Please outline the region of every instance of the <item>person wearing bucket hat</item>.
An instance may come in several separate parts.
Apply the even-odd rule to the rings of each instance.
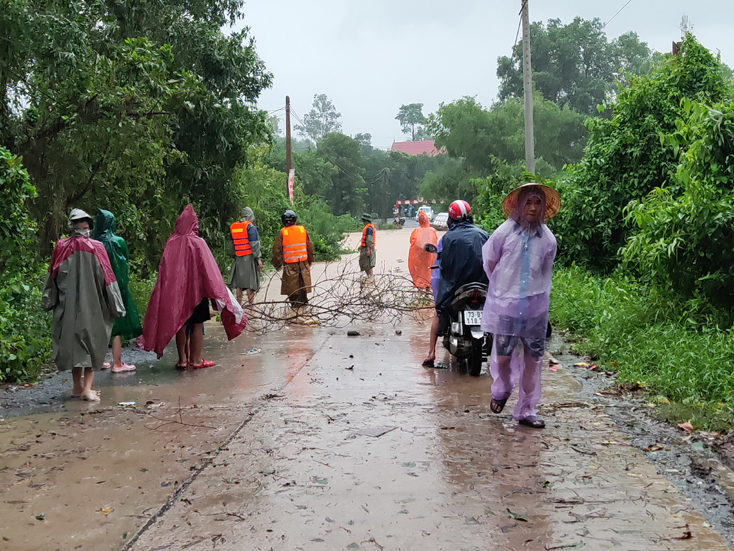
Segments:
[[[73,209],[68,220],[71,235],[57,242],[50,261],[42,298],[42,307],[46,310],[53,310],[53,358],[59,371],[71,370],[73,383],[72,397],[92,401],[100,401],[99,394],[91,388],[95,370],[102,367],[110,339],[114,319],[126,316],[126,311],[118,283],[104,246],[101,242],[90,239],[90,230],[93,225],[93,218],[81,209]]]
[[[541,397],[541,370],[545,347],[553,264],[557,248],[556,238],[544,222],[557,214],[560,207],[560,199],[556,191],[545,185],[530,183],[521,186],[509,193],[502,203],[503,212],[509,218],[494,231],[482,249],[484,269],[489,279],[488,293],[484,308],[481,328],[495,335],[490,361],[490,372],[493,379],[491,408],[494,413],[501,412],[519,380],[519,397],[512,417],[521,424],[535,428],[544,428],[545,423],[537,414],[535,409]],[[522,341],[522,351],[517,345]]]
[[[237,302],[244,306],[243,301],[243,291],[247,291],[247,304],[253,305],[256,294],[260,287],[260,274],[262,270],[261,247],[259,233],[255,223],[255,216],[253,210],[249,207],[242,208],[241,219],[231,224],[230,231],[231,254],[233,259],[229,284],[230,288],[236,289]]]
[[[371,215],[367,213],[363,213],[361,218],[365,225],[362,232],[362,236],[359,249],[359,264],[360,270],[365,272],[368,277],[372,277],[374,268],[376,265],[376,231],[375,227],[372,223],[372,219]]]

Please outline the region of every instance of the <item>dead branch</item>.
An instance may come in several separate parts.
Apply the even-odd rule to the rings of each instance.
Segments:
[[[405,316],[427,322],[434,307],[432,295],[415,288],[409,275],[400,272],[375,274],[372,278],[368,278],[361,272],[354,270],[352,262],[329,263],[311,285],[308,305],[294,310],[287,300],[265,300],[247,308],[248,321],[247,330],[256,334],[262,334],[291,324],[318,325],[332,327],[342,327],[354,322],[398,324]],[[269,280],[262,291],[265,297],[278,293],[281,279],[280,273],[276,272]],[[277,289],[271,289],[271,285],[278,285]]]

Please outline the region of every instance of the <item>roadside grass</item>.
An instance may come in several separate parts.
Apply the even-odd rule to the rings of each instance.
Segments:
[[[639,386],[652,395],[663,396],[670,403],[659,409],[660,413],[674,421],[690,421],[696,428],[726,432],[734,427],[734,339],[732,330],[725,331],[718,328],[714,319],[726,319],[724,315],[717,317],[715,311],[678,299],[666,292],[647,286],[621,274],[604,277],[597,276],[580,267],[573,265],[555,270],[551,303],[551,321],[557,329],[567,329],[580,339],[572,347],[575,352],[589,356],[603,369],[617,372],[619,384]]]

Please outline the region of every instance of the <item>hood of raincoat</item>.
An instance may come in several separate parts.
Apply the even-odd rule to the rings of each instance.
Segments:
[[[430,226],[430,222],[428,218],[428,217],[424,211],[420,211],[418,216],[418,220],[419,226],[424,227],[428,227]]]
[[[226,285],[216,262],[205,241],[198,236],[198,220],[192,205],[188,204],[177,220],[174,231],[167,241],[159,267],[157,280],[145,316],[142,336],[139,343],[144,350],[154,350],[159,358],[173,337],[184,325],[202,299],[207,298],[215,302],[229,340],[239,335],[245,327],[247,318]]]
[[[102,209],[98,209],[97,214],[96,222],[94,230],[94,239],[102,241],[108,240],[113,237],[116,227],[116,220],[114,215],[109,211]]]
[[[123,238],[115,235],[116,223],[115,216],[109,211],[98,208],[93,238],[103,244],[115,275],[117,279],[124,305],[127,313],[123,318],[116,319],[113,327],[112,336],[120,335],[129,340],[136,338],[142,333],[137,309],[129,289],[129,269],[128,262],[129,254],[127,245]]]
[[[442,249],[438,256],[438,264],[440,271],[440,278],[436,300],[436,308],[440,313],[448,308],[456,290],[464,284],[478,282],[486,284],[488,280],[482,264],[482,248],[488,237],[487,233],[467,221],[462,221],[454,224],[442,238]]]
[[[242,209],[242,211],[241,216],[242,220],[247,221],[254,223],[255,219],[255,217],[254,213],[250,207],[246,207]]]
[[[199,227],[198,218],[191,204],[188,204],[177,219],[172,237],[177,235],[182,236],[189,236],[198,237]]]

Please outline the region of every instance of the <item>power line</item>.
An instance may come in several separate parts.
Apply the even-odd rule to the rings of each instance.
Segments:
[[[323,144],[317,144],[319,149],[324,152],[324,154],[337,168],[341,172],[346,176],[355,180],[357,179],[357,176],[349,173],[332,157],[328,154],[330,150],[332,155],[339,157],[336,153],[328,148]],[[316,141],[316,137],[308,130],[303,122],[291,106],[291,113],[308,135]],[[374,183],[379,180],[386,169],[384,168],[374,175],[374,179],[368,182],[364,177],[363,182],[367,185]]]
[[[613,15],[607,22],[603,24],[602,28],[604,28],[631,3],[632,0],[628,0],[620,10]]]
[[[357,178],[352,174],[350,174],[343,168],[332,158],[327,153],[328,149],[322,143],[319,147],[324,153],[327,158],[336,166],[338,170],[348,177],[356,180]],[[291,113],[301,126],[315,142],[317,142],[316,137],[307,129],[305,125],[301,119],[294,111],[291,106]],[[336,155],[332,150],[332,154]]]

